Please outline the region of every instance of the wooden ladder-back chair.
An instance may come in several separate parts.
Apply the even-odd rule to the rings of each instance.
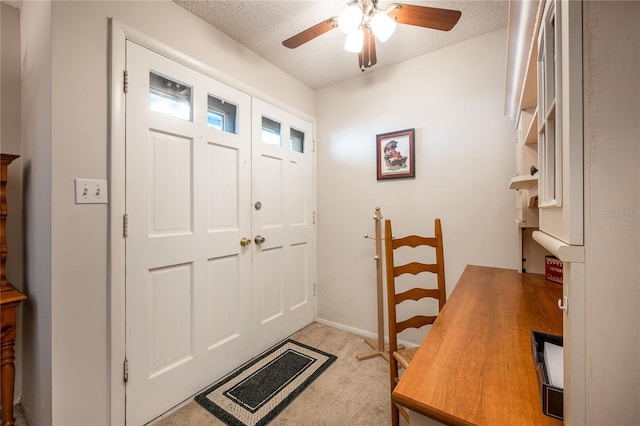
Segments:
[[[429,237],[413,235],[400,238],[393,238],[392,228],[390,219],[385,220],[385,248],[388,313],[390,377],[390,391],[393,391],[399,379],[399,368],[402,367],[406,369],[418,348],[398,348],[397,334],[409,328],[420,328],[435,321],[438,315],[415,315],[409,318],[398,319],[396,308],[400,303],[409,300],[417,301],[424,298],[430,298],[438,300],[438,314],[446,302],[446,294],[444,268],[444,260],[441,225],[440,218],[435,218],[435,237]],[[415,249],[421,246],[427,246],[435,248],[435,263],[425,263],[416,260],[399,266],[394,259],[394,251],[402,247],[409,247]],[[437,275],[437,288],[413,288],[396,293],[396,279],[404,274],[410,274],[417,275],[426,272]],[[391,401],[392,417],[392,426],[398,426],[400,412],[408,422],[408,413],[401,407]]]

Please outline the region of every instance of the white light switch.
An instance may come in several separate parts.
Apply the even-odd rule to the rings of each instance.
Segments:
[[[105,204],[108,202],[107,197],[107,181],[100,179],[85,179],[75,178],[75,200],[76,204]]]

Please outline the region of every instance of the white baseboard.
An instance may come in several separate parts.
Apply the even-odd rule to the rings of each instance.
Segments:
[[[318,318],[315,320],[319,323],[335,328],[342,330],[365,337],[376,339],[378,338],[377,334],[367,331],[328,320],[320,318]],[[386,336],[384,341],[387,341]]]
[[[355,334],[359,335],[373,339],[377,339],[378,337],[377,333],[374,333],[343,324],[320,318],[316,318],[316,321],[321,324],[325,325],[342,330]],[[397,344],[401,344],[408,348],[411,347],[416,347],[420,345],[412,342],[402,341],[404,340],[399,339]],[[385,334],[384,340],[386,345],[388,343],[388,338]]]

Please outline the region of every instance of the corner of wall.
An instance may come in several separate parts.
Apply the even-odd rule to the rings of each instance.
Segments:
[[[25,412],[29,414],[31,424],[52,424],[52,396],[51,304],[51,179],[51,2],[24,2],[20,12],[21,68],[22,82],[20,93],[21,103],[21,143],[24,208],[24,292],[28,298],[23,305],[23,322],[22,326],[23,350],[22,402]]]

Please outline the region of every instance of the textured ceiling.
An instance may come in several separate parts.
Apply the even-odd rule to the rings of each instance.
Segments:
[[[334,29],[293,50],[283,46],[282,41],[313,25],[338,14],[347,6],[345,0],[323,0],[319,1],[297,0],[280,1],[268,0],[172,0],[314,90],[361,74],[358,64],[357,55],[343,50],[345,35],[338,29]],[[505,0],[491,1],[472,0],[410,1],[402,2],[426,6],[460,10],[462,15],[457,25],[450,32],[445,32],[406,25],[398,25],[394,34],[386,43],[376,43],[378,64],[363,72],[374,72],[379,69],[507,26],[509,2]],[[384,7],[392,2],[380,0],[380,5]]]
[[[345,35],[338,29],[332,30],[293,50],[283,46],[282,41],[309,27],[338,14],[345,8],[346,0],[285,0],[172,0],[181,6],[311,88],[316,89],[362,74],[358,66],[357,55],[343,50]],[[508,0],[459,0],[419,1],[407,0],[402,2],[418,5],[459,10],[463,13],[456,26],[450,32],[445,32],[406,25],[399,25],[390,40],[385,43],[376,43],[378,64],[363,72],[370,73],[379,69],[507,26],[509,4]],[[22,0],[0,0],[0,2],[19,8]],[[384,7],[392,2],[380,0],[380,5]]]

